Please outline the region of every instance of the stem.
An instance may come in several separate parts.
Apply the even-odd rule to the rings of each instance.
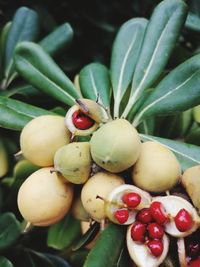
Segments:
[[[98,195],[97,194],[96,199],[99,199],[105,202],[106,204],[106,202],[111,204],[114,205],[118,206],[120,208],[128,208],[126,204],[122,204],[118,202],[113,201],[109,201],[102,197]]]
[[[28,224],[26,224],[24,229],[23,232],[23,233],[27,233],[28,232],[32,229],[33,225],[29,222],[26,223]]]
[[[119,117],[119,109],[120,103],[116,97],[114,104],[114,119],[115,119]]]
[[[17,158],[23,155],[22,150],[19,151],[13,155],[15,156],[13,157]]]
[[[100,231],[102,232],[105,228],[105,219],[102,219],[100,222]]]

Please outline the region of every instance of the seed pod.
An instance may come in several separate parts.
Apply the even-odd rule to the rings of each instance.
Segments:
[[[108,113],[105,108],[96,102],[90,99],[83,99],[85,98],[76,100],[77,103],[81,111],[86,114],[96,122],[99,123],[105,123],[109,121],[109,117]]]
[[[40,116],[30,121],[23,129],[21,133],[20,140],[20,144],[22,152],[25,158],[34,164],[40,166],[52,166],[55,152],[61,147],[69,143],[70,141],[70,132],[66,129],[64,121],[64,117],[55,115],[43,115],[45,116]]]
[[[125,170],[133,165],[139,157],[141,145],[139,136],[136,130],[127,120],[122,119],[118,119],[107,123],[104,125],[94,133],[91,139],[91,154],[93,159],[98,165],[107,170],[114,173],[117,173]]]
[[[99,222],[106,217],[105,208],[104,210],[105,205],[105,201],[110,192],[115,188],[119,186],[124,183],[124,180],[119,176],[106,172],[107,173],[101,172],[99,172],[90,178],[84,185],[81,192],[81,198],[83,205],[85,209],[90,215],[93,219]],[[97,198],[98,197],[96,196],[99,196],[103,199]]]
[[[24,219],[34,225],[41,226],[47,226],[55,223],[62,219],[69,210],[71,206],[73,195],[73,186],[69,183],[65,183],[65,179],[60,175],[56,173],[51,173],[52,168],[42,168],[30,175],[21,186],[19,190],[17,199],[18,207]]]
[[[74,142],[60,148],[56,153],[54,159],[54,166],[56,170],[56,171],[60,172],[67,180],[75,184],[81,184],[85,182],[89,178],[92,164],[90,153],[90,146],[89,142]]]
[[[77,112],[83,112],[79,109],[81,108],[77,105],[73,105],[68,111],[65,117],[65,123],[67,127],[74,137],[75,136],[87,136],[93,133],[99,126],[99,124],[94,121],[93,120],[93,124],[88,128],[86,127],[84,130],[83,126],[81,129],[76,126],[73,120],[73,115]],[[87,115],[85,115],[86,117],[87,119]],[[83,115],[85,114],[83,113],[82,113]],[[89,116],[88,118],[90,119]]]

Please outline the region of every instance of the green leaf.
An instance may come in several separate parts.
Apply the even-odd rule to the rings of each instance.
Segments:
[[[1,215],[0,216],[0,250],[6,249],[15,243],[19,237],[21,233],[21,229],[20,224],[16,219],[13,213],[8,212]]]
[[[41,92],[36,89],[30,85],[25,84],[27,85],[16,86],[18,87],[9,88],[9,90],[0,91],[0,98],[1,96],[6,97],[12,97],[17,95],[21,95],[25,97],[31,97],[29,98],[33,97],[40,96]]]
[[[55,115],[54,113],[34,106],[15,100],[4,97],[0,97],[0,111],[1,109],[0,116],[0,127],[1,127],[14,130],[22,130],[22,129],[29,121],[38,116],[43,115]]]
[[[12,76],[14,71],[13,66],[13,56],[14,50],[16,46],[19,42],[26,41],[31,41],[35,40],[38,35],[39,25],[39,20],[38,16],[36,12],[26,7],[20,7],[16,12],[13,19],[11,27],[8,34],[5,50],[5,79],[8,83],[9,78]]]
[[[73,243],[73,247],[72,250],[75,251],[86,246],[88,244],[93,240],[99,231],[100,227],[99,223],[95,222],[97,223],[93,223],[92,225],[82,237],[74,244]]]
[[[58,256],[56,256],[52,254],[46,254],[45,252],[45,256],[56,266],[54,267],[71,267],[71,265],[62,258]]]
[[[43,254],[29,249],[19,249],[22,251],[19,251],[18,256],[19,257],[15,258],[15,267],[20,267],[24,266],[29,267],[57,267],[57,266],[53,264],[54,263]]]
[[[200,32],[200,17],[195,14],[191,12],[189,12],[187,18],[185,26],[187,28],[195,31]]]
[[[16,69],[22,77],[26,79],[31,85],[40,90],[60,101],[68,105],[74,105],[76,98],[81,98],[78,92],[71,81],[52,59],[39,45],[29,42],[22,42],[16,47],[15,52],[14,60]]]
[[[0,40],[0,66],[1,72],[2,72],[3,69],[4,65],[5,48],[5,47],[7,39],[8,33],[10,29],[12,22],[8,22],[8,24],[7,22],[1,31]],[[1,73],[1,75],[4,74],[2,73]]]
[[[85,249],[80,249],[80,250],[72,252],[70,255],[70,259],[69,257],[70,263],[71,263],[73,267],[83,267],[83,265],[89,252],[89,250]]]
[[[65,48],[69,46],[71,44],[73,37],[73,30],[70,25],[71,24],[65,23],[63,24],[55,29],[55,30],[40,41],[39,44],[49,55],[53,56],[57,53],[61,51]]]
[[[79,79],[81,90],[83,97],[88,98],[94,100],[96,100],[105,107],[110,108],[111,88],[109,73],[108,69],[103,65],[99,63],[92,63],[83,68],[80,73]]]
[[[200,90],[199,86],[200,80],[200,55],[196,55],[183,63],[177,67],[166,76],[158,85],[155,89],[150,95],[144,103],[134,121],[134,125],[138,125],[139,122],[143,119],[150,116],[164,114],[164,115],[176,112],[184,111],[200,103]]]
[[[185,171],[187,168],[200,164],[200,147],[193,145],[181,142],[163,138],[152,136],[148,135],[140,134],[142,141],[155,141],[161,143],[173,152],[174,152],[181,165],[182,171]]]
[[[135,18],[128,21],[121,26],[113,44],[111,59],[111,78],[114,96],[115,101],[114,104],[114,117],[119,117],[119,109],[120,103],[132,79],[133,74],[138,58],[141,48],[144,36],[148,21],[142,18]]]
[[[133,105],[145,89],[150,88],[153,84],[159,77],[163,71],[167,63],[171,53],[176,43],[182,27],[186,18],[187,12],[187,7],[185,3],[181,0],[164,0],[156,7],[150,19],[145,36],[140,56],[138,60],[133,78],[131,92],[129,101],[125,110],[122,115],[122,117],[127,117],[128,114]]]
[[[15,164],[13,171],[13,174],[16,179],[20,179],[24,180],[25,179],[34,172],[38,170],[40,167],[33,164],[29,161],[25,159],[23,159],[19,161]]]
[[[0,266],[3,267],[14,267],[12,263],[6,258],[2,256],[0,256]]]
[[[61,221],[51,226],[48,231],[47,244],[49,247],[53,247],[55,249],[60,249],[60,250],[68,247],[71,246],[75,239],[79,236],[80,236],[81,229],[80,228],[80,221],[79,221],[74,218],[69,214],[67,214]]]
[[[115,224],[109,224],[105,229],[100,235],[100,236],[96,242],[95,246],[90,251],[84,264],[84,267],[102,267],[107,266],[112,267],[116,266],[119,259],[121,255],[121,251],[124,245],[125,241],[125,232],[126,228],[123,227]]]

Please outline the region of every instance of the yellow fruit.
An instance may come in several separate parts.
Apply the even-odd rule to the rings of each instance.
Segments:
[[[142,144],[142,148],[140,156],[138,160],[134,166],[132,175],[133,183],[137,186],[147,191],[154,192],[163,192],[172,188],[178,181],[180,177],[181,173],[180,165],[174,154],[170,150],[157,142],[149,141]]]
[[[141,148],[141,144],[139,136],[136,130],[127,120],[122,119],[118,119],[107,123],[104,125],[94,133],[91,139],[91,154],[93,159],[98,165],[107,170],[114,173],[117,173],[125,170],[132,166],[135,163],[139,156]]]
[[[42,168],[30,175],[21,186],[18,193],[18,197],[17,201],[19,210],[24,219],[34,225],[41,226],[45,226],[53,224],[62,219],[69,210],[71,206],[73,195],[73,186],[69,183],[65,183],[66,180],[60,175],[56,173],[51,173],[52,168]]]
[[[200,212],[200,165],[198,165],[187,169],[183,174],[182,179],[182,183],[190,197],[193,203],[198,209]]]
[[[43,115],[45,116],[40,116],[30,121],[23,129],[21,133],[20,140],[20,144],[22,152],[25,158],[26,158],[34,164],[40,166],[46,167],[47,166],[52,166],[55,152],[61,147],[69,143],[70,141],[70,134],[65,125],[64,121],[64,117],[55,115]]]
[[[81,192],[81,197],[82,203],[85,209],[90,215],[93,219],[99,222],[106,217],[105,211],[104,208],[105,208],[104,201],[95,197],[99,196],[104,199],[106,199],[110,192],[115,188],[122,184],[124,184],[124,181],[122,177],[109,173],[99,172],[90,178],[84,185]]]

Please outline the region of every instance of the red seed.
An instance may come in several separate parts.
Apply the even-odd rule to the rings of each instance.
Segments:
[[[200,267],[200,258],[198,258],[198,259],[190,261],[189,266],[187,267]]]
[[[133,223],[131,227],[131,237],[133,241],[144,242],[145,238],[146,226],[140,222],[137,221]]]
[[[177,214],[174,219],[177,229],[181,232],[185,232],[189,230],[193,227],[194,222],[192,217],[189,212],[185,209],[181,209]]]
[[[88,129],[94,125],[94,120],[93,120],[85,114],[83,113],[79,110],[77,111],[75,111],[72,116],[72,121],[76,128],[81,129],[79,130],[84,130]]]
[[[116,210],[114,214],[114,216],[116,219],[120,224],[125,224],[123,223],[127,222],[129,215],[129,213],[127,209],[118,209],[120,210]]]
[[[147,224],[151,222],[152,220],[152,218],[151,213],[149,208],[144,208],[138,212],[136,217],[138,221],[143,222],[141,223]]]
[[[151,215],[154,220],[159,224],[161,225],[165,224],[168,220],[168,217],[161,202],[155,201],[152,204],[151,202],[150,209]]]
[[[147,242],[147,245],[151,252],[155,257],[157,257],[161,256],[161,255],[163,252],[164,247],[163,246],[163,242],[160,240],[151,240]]]
[[[150,238],[155,239],[162,239],[162,238],[164,234],[164,230],[162,226],[156,223],[151,223],[147,226],[147,230]]]
[[[133,208],[137,207],[140,204],[141,200],[141,196],[138,194],[134,192],[132,192],[124,194],[122,198],[123,202],[127,205],[128,208]]]

